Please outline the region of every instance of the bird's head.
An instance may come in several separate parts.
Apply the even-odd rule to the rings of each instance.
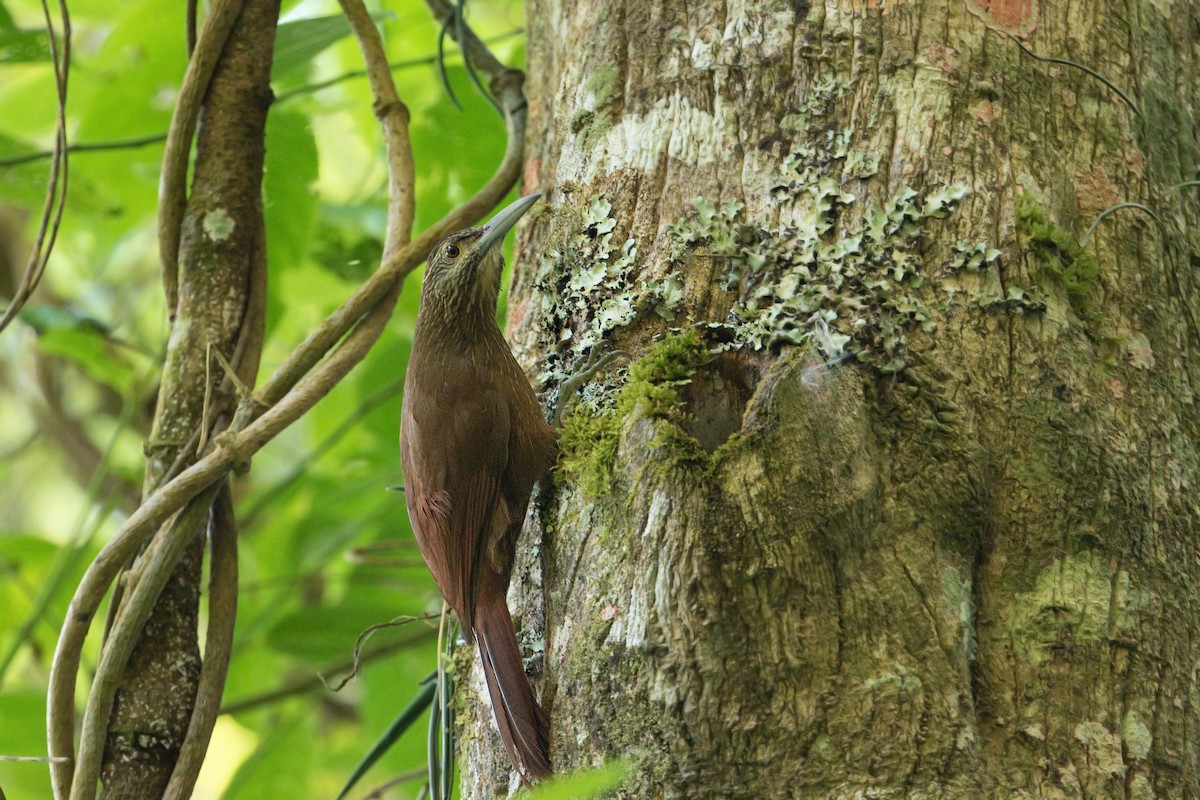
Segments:
[[[482,311],[485,318],[494,319],[503,263],[501,245],[507,233],[541,196],[535,193],[521,198],[500,211],[484,226],[465,229],[449,234],[437,244],[428,257],[422,292],[422,309],[437,307],[437,312],[462,323]]]

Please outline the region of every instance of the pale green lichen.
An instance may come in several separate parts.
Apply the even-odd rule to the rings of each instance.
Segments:
[[[1145,370],[1153,369],[1156,363],[1150,339],[1141,333],[1136,333],[1123,343],[1123,349],[1127,355],[1130,365],[1138,369]]]
[[[921,690],[923,686],[921,679],[899,663],[893,665],[893,670],[874,676],[863,681],[863,686],[866,690],[874,692],[885,691],[904,693],[911,693]]]
[[[924,238],[930,225],[951,215],[968,192],[964,185],[944,185],[923,193],[905,186],[881,203],[864,204],[859,183],[879,173],[880,157],[855,146],[855,129],[831,126],[826,118],[850,85],[834,78],[812,88],[805,104],[782,121],[784,129],[805,132],[807,140],[783,157],[778,174],[760,189],[779,210],[777,223],[752,217],[740,199],[717,203],[697,197],[693,213],[669,226],[668,262],[676,264],[697,256],[716,260],[718,285],[730,295],[730,313],[720,320],[688,320],[685,328],[706,354],[745,348],[756,350],[807,344],[831,362],[852,356],[886,374],[906,369],[910,336],[936,334],[935,312],[949,313],[958,293],[972,299],[974,308],[1036,312],[1045,307],[1032,291],[1011,285],[999,291],[998,250],[984,243],[959,242],[952,253],[931,257]],[[651,313],[672,321],[686,298],[678,276],[644,277],[636,239],[623,236],[608,199],[597,195],[577,218],[559,220],[555,239],[547,241],[538,264],[535,295],[540,298],[539,348],[548,354],[540,379],[547,384],[560,383],[619,331]],[[611,482],[611,466],[623,418],[646,396],[658,396],[662,406],[679,407],[671,381],[650,380],[635,363],[628,386],[615,393],[621,378],[612,376],[584,387],[576,410],[566,419],[562,471],[580,475],[586,492],[598,496]],[[588,79],[589,101],[571,128],[590,126],[618,89],[618,73],[613,68],[599,70]],[[958,581],[955,614],[970,614],[969,581]],[[964,623],[964,650],[972,650],[971,625]]]
[[[962,637],[961,646],[964,653],[970,658],[974,657],[975,644],[974,639],[974,629],[973,590],[972,581],[961,576],[957,570],[951,567],[945,567],[942,573],[942,584],[943,598],[950,613],[959,625]]]
[[[847,153],[845,165],[843,169],[843,179],[864,179],[875,175],[878,171],[880,160],[879,155],[857,150],[852,150]]]
[[[549,354],[543,371],[539,378],[542,382],[559,382],[568,375],[572,366],[590,353],[617,329],[629,325],[642,314],[653,313],[670,320],[683,301],[682,284],[675,274],[656,279],[643,278],[635,239],[627,238],[619,246],[614,239],[617,222],[612,216],[612,205],[606,198],[597,196],[591,200],[582,219],[568,221],[565,226],[568,230],[562,241],[544,251],[538,263],[537,290],[541,300],[540,327],[543,349]],[[606,298],[597,303],[598,295]]]
[[[204,214],[202,225],[205,235],[211,240],[219,243],[224,241],[230,237],[235,227],[235,221],[222,209],[218,208]]]
[[[965,291],[959,273],[979,274],[999,259],[999,251],[983,243],[960,243],[946,264],[929,260],[924,237],[930,222],[947,218],[967,193],[965,186],[945,185],[923,194],[910,187],[903,187],[881,205],[862,205],[855,183],[878,173],[880,157],[855,146],[855,129],[830,127],[825,119],[849,85],[834,79],[814,88],[804,106],[781,121],[783,129],[807,133],[809,140],[795,147],[782,161],[777,179],[764,189],[780,207],[781,225],[746,217],[744,204],[735,200],[718,205],[701,198],[694,201],[695,214],[671,226],[670,259],[679,263],[692,253],[718,260],[720,286],[735,295],[728,319],[704,323],[709,329],[724,328],[721,349],[748,347],[755,350],[808,343],[830,361],[853,355],[884,373],[895,373],[907,367],[909,338],[914,331],[935,334],[934,309],[949,312],[957,292]],[[968,293],[977,308],[1041,311],[1040,298],[1015,285],[999,291],[999,279],[991,275]],[[940,298],[932,290],[932,280],[946,291]],[[995,297],[983,291],[993,283],[998,290]]]
[[[1150,730],[1137,716],[1133,711],[1126,713],[1122,722],[1122,738],[1129,756],[1138,759],[1145,759],[1149,756],[1153,739]]]
[[[983,243],[967,243],[960,241],[953,247],[953,254],[943,273],[941,287],[947,298],[941,307],[947,312],[955,302],[959,293],[965,293],[969,300],[968,307],[991,311],[1007,311],[1011,313],[1039,313],[1045,311],[1046,304],[1038,286],[1024,288],[1011,283],[1005,286],[1001,283],[999,275],[992,267],[1000,258],[1002,252]]]
[[[803,106],[786,117],[784,128],[808,133],[808,140],[783,157],[778,176],[762,189],[781,207],[783,225],[747,218],[744,202],[731,200],[719,205],[699,197],[693,202],[694,214],[669,226],[668,262],[678,263],[698,254],[719,261],[718,284],[735,297],[726,319],[694,321],[717,351],[747,347],[755,350],[807,343],[832,362],[852,355],[886,374],[906,368],[911,333],[936,333],[935,309],[948,314],[959,292],[966,292],[974,307],[1032,313],[1045,308],[1034,287],[1002,286],[993,268],[1001,252],[983,243],[960,242],[945,263],[930,263],[923,238],[929,223],[949,217],[968,191],[961,185],[947,185],[922,193],[904,186],[883,204],[861,207],[855,184],[878,173],[879,156],[854,147],[855,129],[830,127],[825,119],[850,86],[843,80],[831,78],[812,88]],[[575,364],[615,331],[649,311],[671,320],[685,297],[677,276],[640,281],[637,244],[631,237],[619,244],[612,238],[618,226],[607,198],[595,197],[573,235],[563,245],[551,248],[541,257],[538,286],[549,355],[543,381],[561,380],[569,372],[564,365]],[[600,68],[588,78],[589,110],[597,109],[618,89],[616,68]],[[926,281],[934,281],[944,292],[939,296]]]
[[[961,270],[970,273],[977,273],[998,260],[1001,252],[982,243],[969,244],[959,241],[954,248],[954,255],[947,266],[948,271],[953,272]]]
[[[1074,738],[1081,743],[1087,752],[1087,766],[1107,777],[1116,777],[1124,774],[1125,766],[1121,751],[1121,744],[1119,738],[1098,721],[1086,721],[1075,726]]]
[[[869,206],[857,227],[837,226],[841,209],[857,201],[835,177],[816,168],[823,159],[808,153],[786,163],[792,174],[772,188],[773,197],[790,201],[799,212],[787,226],[769,227],[742,220],[743,206],[734,200],[718,208],[701,199],[695,201],[696,216],[671,226],[673,255],[679,258],[690,249],[701,249],[728,264],[722,286],[737,296],[728,320],[720,324],[731,330],[728,346],[758,349],[811,342],[829,359],[841,357],[848,346],[885,373],[904,368],[908,331],[919,326],[930,333],[937,329],[922,291],[927,270],[920,243],[926,220],[946,218],[965,194],[964,186],[947,186],[923,196],[911,189],[902,189],[882,207]],[[842,160],[846,142],[837,135],[829,136],[833,164]]]
[[[593,69],[584,87],[593,94],[593,104],[598,107],[611,102],[615,97],[619,76],[618,68],[612,64],[605,64]]]
[[[1132,626],[1133,616],[1141,606],[1141,595],[1132,587],[1129,574],[1124,571],[1113,573],[1102,557],[1087,552],[1058,559],[1039,574],[1033,590],[1017,594],[1009,610],[1007,624],[1015,655],[1022,660],[1036,665],[1045,662],[1054,651],[1066,645],[1104,642]]]
[[[720,286],[735,295],[728,318],[703,323],[726,350],[747,347],[756,350],[809,343],[830,361],[853,355],[887,374],[907,367],[909,340],[912,333],[936,334],[935,310],[950,314],[961,292],[969,308],[1025,314],[1042,312],[1046,307],[1036,288],[1002,284],[995,268],[1001,252],[985,243],[959,242],[946,262],[930,259],[924,236],[931,222],[950,216],[968,191],[964,186],[949,184],[924,193],[904,186],[882,204],[863,204],[857,184],[879,172],[879,156],[855,146],[855,129],[831,126],[827,119],[850,84],[833,78],[813,88],[803,106],[781,120],[781,129],[803,133],[806,139],[783,158],[777,178],[763,188],[779,208],[777,224],[750,217],[739,199],[717,204],[700,197],[693,202],[696,213],[670,226],[669,258],[676,263],[695,255],[717,260]]]
[[[1045,724],[1041,723],[1033,723],[1021,729],[1021,733],[1036,741],[1043,742],[1046,740]]]

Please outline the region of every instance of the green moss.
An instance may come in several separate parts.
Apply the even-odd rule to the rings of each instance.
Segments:
[[[570,129],[578,138],[580,144],[585,150],[592,148],[601,141],[613,123],[611,111],[607,108],[617,97],[620,76],[616,65],[608,64],[596,68],[590,75],[584,87],[593,95],[586,107],[574,113],[569,122]]]
[[[579,405],[563,421],[558,437],[562,455],[556,467],[556,479],[560,482],[576,482],[586,495],[595,497],[605,493],[609,487],[612,468],[620,432],[620,420],[615,414],[606,412],[595,414]]]
[[[628,382],[617,393],[610,407],[598,411],[579,405],[564,420],[559,436],[562,455],[556,468],[557,479],[562,482],[575,482],[585,494],[593,498],[605,495],[611,490],[612,468],[622,428],[626,420],[637,414],[680,423],[683,419],[683,411],[675,388],[689,381],[696,368],[708,354],[698,332],[689,331],[668,338],[653,347],[641,358],[630,365]],[[674,427],[666,427],[655,440],[656,446],[669,446],[680,437],[673,435]]]
[[[571,131],[578,136],[580,144],[585,150],[592,148],[603,139],[604,135],[612,126],[611,114],[606,110],[593,110],[581,109],[572,116],[569,123]]]
[[[594,105],[599,108],[614,99],[619,77],[617,67],[612,64],[605,64],[593,70],[585,85],[586,89],[594,95],[595,99]]]
[[[670,416],[679,406],[674,387],[687,382],[707,352],[698,332],[691,330],[667,338],[630,366],[629,384],[620,392],[626,407],[618,403],[618,410],[630,414],[640,405],[649,416],[663,417]]]
[[[1086,298],[1098,280],[1098,266],[1094,257],[1082,248],[1071,233],[1051,222],[1043,209],[1032,195],[1025,193],[1015,199],[1015,224],[1021,244],[1035,259],[1043,274],[1058,283],[1065,289],[1070,306],[1081,319],[1090,320],[1095,317],[1095,310]]]
[[[573,114],[569,121],[569,128],[572,133],[579,134],[585,130],[591,123],[594,118],[594,112],[587,109],[580,109]]]

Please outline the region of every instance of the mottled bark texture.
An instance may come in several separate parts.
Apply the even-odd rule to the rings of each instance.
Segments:
[[[566,418],[563,459],[529,522],[513,598],[528,651],[545,648],[537,681],[552,722],[552,757],[558,771],[629,755],[637,766],[622,796],[708,798],[1179,798],[1200,796],[1198,471],[1196,408],[1200,246],[1197,179],[1198,8],[1190,2],[855,2],[530,0],[528,189],[548,193],[544,211],[521,234],[508,332],[526,364],[553,384],[601,339],[635,354],[629,372],[598,378]],[[490,797],[510,781],[489,714],[469,704],[464,734],[467,797]],[[1163,225],[1134,207],[1116,211],[1080,246],[1099,213],[1126,200],[1156,209]],[[1138,110],[1083,68],[1033,59],[1009,34],[1039,55],[1071,60],[1106,76]]]
[[[213,351],[219,351],[245,384],[253,385],[261,350],[266,269],[261,200],[265,121],[271,98],[269,78],[279,0],[246,0],[206,94],[196,148],[194,179],[184,218],[179,257],[178,306],[172,310],[172,328],[151,438],[147,446],[148,463],[144,491],[148,496],[168,475],[195,460],[197,447],[221,432],[236,399],[232,383]],[[175,764],[191,717],[201,665],[198,643],[198,605],[206,523],[183,534],[195,537],[164,590],[122,677],[109,729],[102,775],[105,798],[161,798]]]

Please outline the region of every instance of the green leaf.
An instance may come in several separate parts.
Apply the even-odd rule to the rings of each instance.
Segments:
[[[437,682],[427,679],[427,683],[423,687],[373,745],[354,770],[338,795],[336,800],[342,800],[358,781],[391,747],[417,720],[425,710],[431,705],[437,689]]]
[[[386,208],[377,204],[360,204],[348,205],[322,204],[319,211],[319,221],[315,228],[314,259],[325,269],[347,281],[361,282],[379,267],[382,255],[386,218]]]
[[[59,328],[48,331],[39,338],[39,347],[44,353],[63,357],[73,361],[93,377],[118,390],[130,389],[135,376],[134,368],[113,353],[104,335],[92,329],[80,327],[76,328]]]
[[[30,644],[35,650],[43,646],[47,634],[52,634],[57,623],[47,622],[40,628],[26,631],[27,621],[40,600],[39,596],[51,574],[59,548],[54,543],[35,536],[20,534],[0,534],[0,605],[5,611],[0,617],[0,683],[4,682],[5,664],[24,647]]]
[[[49,159],[39,159],[9,166],[0,167],[0,196],[7,202],[15,205],[38,208],[44,200],[46,189]],[[28,141],[11,137],[0,132],[0,159],[17,158],[41,152],[42,148]],[[0,107],[0,116],[8,112]]]
[[[376,606],[346,605],[308,608],[286,615],[271,628],[266,637],[267,644],[277,651],[318,663],[325,663],[346,658],[352,653],[356,636],[364,630],[374,624],[385,622],[406,611],[397,611],[397,606],[380,604]],[[431,642],[436,634],[430,629],[429,633]],[[409,608],[409,612],[419,612],[418,608]],[[397,596],[396,600],[406,600]]]
[[[244,637],[235,647],[223,697],[226,705],[236,705],[249,698],[276,687],[282,676],[287,675],[290,661],[257,641],[247,641]],[[239,628],[242,627],[241,610],[242,600],[239,596]],[[253,709],[244,714],[256,713],[262,709]],[[272,713],[276,710],[274,706],[266,706]],[[307,674],[313,674],[310,668]],[[243,722],[239,715],[239,723]]]
[[[18,29],[0,24],[0,64],[10,64],[49,61],[51,56],[48,34],[44,31]]]
[[[11,690],[0,693],[0,717],[4,722],[0,727],[0,754],[11,756],[42,756],[46,755],[45,728],[45,692],[17,690]],[[26,797],[52,797],[47,764],[34,763],[12,763],[0,762],[0,784],[13,800]]]
[[[32,606],[32,602],[48,573],[59,547],[46,539],[24,534],[0,534],[0,575],[5,576],[0,582],[0,607],[5,608],[5,614],[0,615],[0,642],[5,642],[10,628],[14,631]]]
[[[317,55],[330,46],[351,33],[350,27],[344,16],[339,14],[284,22],[278,26],[272,66],[272,79],[276,80],[290,72],[305,66]]]
[[[561,776],[541,784],[526,796],[526,800],[585,800],[598,797],[616,788],[630,773],[632,765],[626,760],[617,760],[605,764],[599,767],[582,770]]]
[[[118,350],[99,323],[76,314],[70,310],[43,305],[22,310],[20,317],[39,332],[38,346],[43,353],[64,358],[73,362],[93,378],[123,393],[130,391],[137,377],[137,370]]]
[[[317,199],[312,189],[318,178],[318,152],[308,116],[293,111],[275,110],[268,117],[266,132],[266,150],[264,184],[264,213],[267,232],[269,262],[274,269],[291,269],[304,258],[307,252],[316,214]]]
[[[315,732],[308,715],[291,714],[289,719],[276,721],[271,730],[271,735],[263,739],[259,747],[250,758],[240,766],[222,797],[226,800],[257,800],[270,797],[289,798],[313,798],[312,783]]]
[[[45,721],[45,696],[35,691],[18,691],[0,692],[0,713],[5,721],[5,725],[0,727],[0,753],[7,755],[35,756],[45,754],[45,741],[39,737],[27,735],[29,730],[43,729]]]
[[[422,198],[417,211],[417,230],[432,223],[468,197],[488,181],[503,153],[505,141],[502,121],[487,101],[476,92],[465,89],[458,94],[464,109],[461,113],[439,92],[428,105],[414,104],[411,131],[414,151],[418,153],[444,153],[445,157],[419,159],[416,165],[417,196]],[[451,65],[446,69],[453,85],[465,87],[469,85],[465,69],[457,65]]]
[[[0,63],[23,63],[50,60],[50,54],[48,34],[43,30],[27,30],[19,28],[7,8],[0,1]]]
[[[96,49],[79,58],[79,63],[73,65],[71,79],[71,104],[73,115],[79,118],[79,126],[71,140],[82,142],[121,139],[166,131],[186,65],[187,56],[182,22],[163,12],[161,6],[152,0],[135,0],[128,3],[114,5],[109,17],[112,27]],[[105,172],[104,183],[123,183],[110,177],[117,172]],[[87,160],[89,165],[103,154],[93,154]],[[143,191],[139,181],[132,183],[139,193]],[[152,185],[157,187],[157,170]],[[105,161],[97,161],[96,166],[103,166]],[[141,176],[132,173],[124,178]]]

